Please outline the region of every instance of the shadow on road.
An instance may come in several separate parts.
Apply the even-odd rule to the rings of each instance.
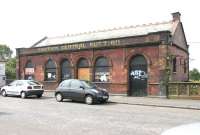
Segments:
[[[11,113],[4,112],[0,112],[0,116],[3,115],[11,115]]]
[[[105,106],[115,105],[119,103],[117,103],[108,101],[107,103],[97,103],[91,105]],[[86,104],[86,103],[72,100],[68,99],[64,99],[62,102],[70,103],[81,104]]]

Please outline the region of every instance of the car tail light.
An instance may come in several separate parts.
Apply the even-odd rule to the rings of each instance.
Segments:
[[[30,86],[28,86],[27,89],[32,89],[32,87]]]

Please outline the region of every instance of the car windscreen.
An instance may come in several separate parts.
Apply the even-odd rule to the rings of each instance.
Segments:
[[[34,81],[28,81],[27,83],[30,85],[42,85],[38,82]]]
[[[96,85],[89,81],[81,81],[82,85],[86,88],[96,88]]]

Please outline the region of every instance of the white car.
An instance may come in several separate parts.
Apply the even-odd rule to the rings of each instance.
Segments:
[[[44,93],[43,85],[36,81],[32,80],[16,80],[7,85],[1,88],[1,92],[2,96],[6,97],[8,95],[14,95],[21,96],[21,98],[27,98],[25,97],[35,95],[39,98],[42,97],[43,91]]]
[[[200,135],[200,123],[193,123],[191,124],[181,125],[167,130],[162,133],[161,135]]]

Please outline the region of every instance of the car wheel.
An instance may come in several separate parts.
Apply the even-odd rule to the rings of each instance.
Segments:
[[[2,92],[2,96],[5,97],[7,96],[6,91],[4,89]]]
[[[57,93],[56,96],[55,96],[57,101],[59,102],[63,101],[63,97],[61,93]]]
[[[93,104],[93,97],[91,95],[87,95],[85,98],[85,103],[89,105]]]
[[[41,98],[43,96],[41,95],[37,95],[37,98]]]
[[[106,104],[108,100],[104,100],[100,102],[104,104],[105,102]]]
[[[22,99],[26,98],[26,93],[25,92],[21,92],[21,98],[24,98]]]

